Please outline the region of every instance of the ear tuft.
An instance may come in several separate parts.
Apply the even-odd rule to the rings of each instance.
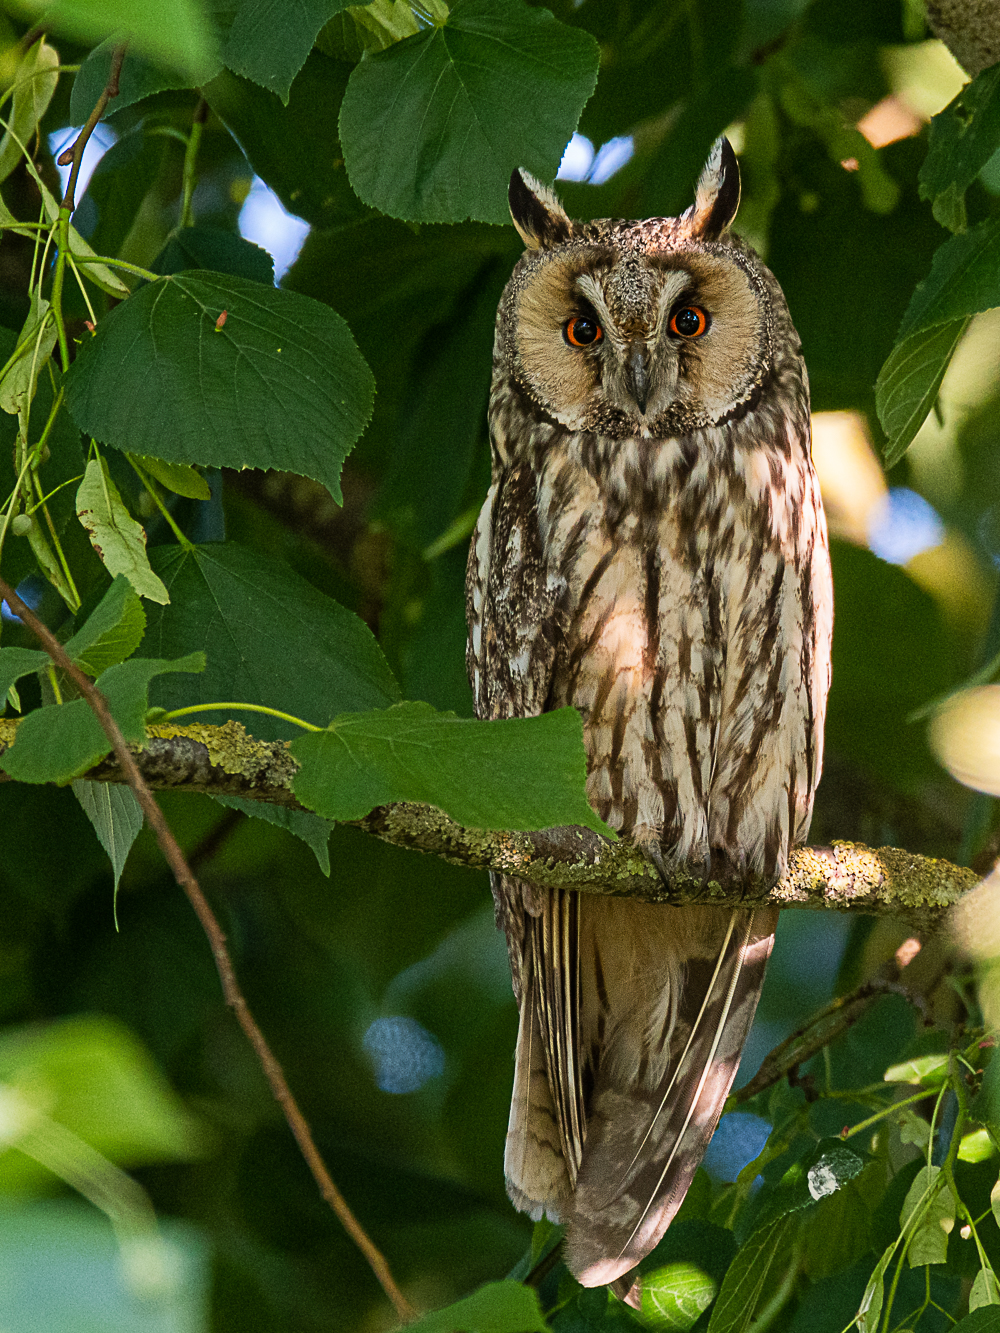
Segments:
[[[528,249],[546,249],[567,241],[572,233],[572,223],[554,192],[543,185],[523,169],[516,169],[511,176],[508,193],[510,212],[516,228]]]
[[[738,209],[741,191],[739,166],[730,142],[724,136],[716,140],[698,182],[695,203],[689,213],[691,234],[707,241],[717,241],[731,224]]]

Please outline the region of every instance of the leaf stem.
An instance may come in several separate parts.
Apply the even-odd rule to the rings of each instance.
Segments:
[[[851,1127],[847,1133],[842,1133],[841,1137],[845,1140],[866,1129],[889,1116],[899,1109],[919,1101],[926,1100],[931,1093],[930,1089],[923,1089],[918,1093],[900,1101],[894,1102],[889,1106],[868,1118]]]
[[[198,153],[204,126],[209,110],[207,101],[201,96],[195,109],[191,131],[188,137],[183,166],[183,192],[179,226],[184,229],[193,225],[193,196],[197,182],[196,167]]]
[[[319,732],[325,730],[287,713],[264,706],[233,702],[216,702],[190,706],[168,712],[152,719],[154,725],[176,720],[181,717],[200,712],[224,710],[256,712],[290,722],[306,731]]]
[[[190,552],[195,549],[193,544],[180,528],[170,513],[144,469],[139,466],[132,455],[126,451],[126,457],[173,532],[178,542],[184,550]]]

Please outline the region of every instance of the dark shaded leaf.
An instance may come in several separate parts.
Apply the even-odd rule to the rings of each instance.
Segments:
[[[222,50],[222,57],[228,68],[275,93],[287,105],[290,86],[306,59],[320,30],[328,20],[347,6],[350,0],[298,0],[290,6],[286,0],[241,0]]]
[[[45,651],[12,646],[0,648],[0,706],[5,703],[8,690],[20,679],[45,667],[51,659]]]
[[[109,114],[114,115],[146,97],[162,91],[194,87],[196,81],[190,74],[145,60],[133,46],[126,53],[121,67],[118,97],[109,105]],[[97,46],[87,57],[74,79],[70,103],[70,116],[73,125],[84,125],[105,87],[110,73],[112,55],[119,42],[115,36]],[[205,70],[203,77],[212,78],[222,64],[216,54]]]
[[[547,10],[528,7],[517,0],[456,0],[445,23],[364,59],[351,74],[341,110],[340,132],[348,174],[358,197],[391,216],[414,221],[449,222],[470,218],[502,224],[508,220],[506,188],[514,167],[523,166],[544,180],[554,178],[563,150],[596,83],[598,50],[590,35],[556,22]]]
[[[319,868],[326,877],[330,876],[329,838],[333,827],[332,823],[308,812],[270,804],[266,802],[248,800],[237,796],[213,794],[213,799],[225,806],[239,811],[248,816],[287,830],[307,844],[315,855]]]
[[[150,133],[148,125],[140,124],[121,137],[102,157],[91,177],[74,217],[75,224],[83,237],[101,254],[117,256],[136,219],[141,204],[161,171],[170,141],[164,136]]]
[[[783,1262],[787,1257],[791,1239],[798,1223],[793,1215],[785,1214],[767,1222],[753,1232],[740,1248],[728,1270],[713,1308],[707,1333],[741,1333],[749,1325],[772,1268],[776,1262]]]
[[[293,83],[286,107],[274,94],[225,70],[203,88],[206,99],[241,147],[254,171],[267,181],[287,210],[319,228],[344,227],[370,215],[370,210],[357,198],[348,180],[339,139],[338,114],[352,66],[314,51]]]
[[[371,632],[359,618],[322,593],[286,565],[263,553],[231,543],[198,547],[189,553],[175,546],[153,549],[150,559],[174,596],[173,604],[150,614],[144,650],[166,656],[203,649],[209,666],[196,681],[162,681],[155,689],[155,703],[168,708],[226,700],[270,706],[321,726],[338,713],[388,707],[399,700],[398,687]],[[247,715],[241,718],[254,735],[265,740],[299,733],[297,728],[266,717]],[[226,713],[204,715],[206,721],[223,721]]]
[[[964,234],[953,236],[935,252],[929,276],[917,285],[899,330],[897,344],[917,333],[1000,305],[1000,218],[980,224]]]
[[[115,893],[130,850],[143,825],[144,817],[136,797],[129,786],[81,780],[72,782],[73,792],[94,828],[97,837],[112,863]]]
[[[934,116],[931,122],[927,156],[919,172],[920,197],[933,201],[934,217],[953,231],[965,231],[964,195],[966,191],[1000,145],[1000,67],[994,66],[984,70],[954,98],[945,109]]]
[[[358,820],[376,806],[396,801],[424,802],[439,807],[462,825],[487,829],[538,829],[562,825],[581,825],[602,833],[608,831],[588,805],[584,793],[586,766],[580,718],[574,709],[561,709],[536,717],[484,722],[437,713],[429,704],[407,702],[385,711],[340,716],[324,731],[295,738],[290,748],[301,766],[292,786],[301,802],[329,819]]]
[[[281,468],[310,476],[326,485],[339,503],[341,464],[370,416],[374,388],[372,378],[343,319],[317,301],[237,277],[192,270],[147,285],[101,320],[95,335],[84,340],[66,379],[68,407],[79,428],[116,448],[163,457],[170,461],[237,467]]]
[[[214,227],[196,225],[183,228],[173,234],[152,264],[152,271],[164,275],[195,269],[208,270],[248,279],[267,286],[274,285],[274,263],[270,254],[259,246],[233,233]]]

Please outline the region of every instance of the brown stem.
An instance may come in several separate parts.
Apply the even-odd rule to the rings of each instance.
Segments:
[[[118,95],[121,67],[129,43],[125,42],[114,48],[108,80],[89,117],[73,144],[61,153],[57,161],[61,167],[73,163],[61,205],[72,213],[75,207],[75,190],[85,147],[94,130],[101,119],[109,101]]]
[[[208,938],[222,986],[224,997],[255,1051],[267,1079],[321,1193],[368,1262],[382,1288],[404,1322],[414,1319],[415,1311],[396,1284],[386,1260],[362,1228],[333,1181],[314,1142],[311,1131],[294,1098],[282,1070],[252,1014],[238,984],[226,944],[226,938],[138,766],[102,694],[71,660],[59,641],[0,576],[0,596],[43,645],[55,664],[72,679],[94,712],[107,737],[179,886],[184,890]]]
[[[740,1105],[794,1071],[856,1023],[877,998],[885,994],[898,994],[918,1008],[923,1017],[927,1017],[927,1005],[923,997],[898,983],[884,978],[872,978],[858,986],[855,990],[832,1001],[793,1032],[766,1056],[755,1076],[732,1096],[732,1105]]]

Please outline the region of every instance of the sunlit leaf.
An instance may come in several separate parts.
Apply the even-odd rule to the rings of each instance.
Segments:
[[[88,703],[81,698],[66,703],[46,705],[28,714],[19,724],[14,743],[0,758],[0,766],[16,781],[36,783],[66,783],[84,774],[110,752],[111,744]],[[145,739],[144,719],[148,709],[149,682],[158,675],[174,672],[198,672],[204,669],[204,657],[199,653],[176,661],[134,658],[108,669],[97,679],[96,686],[105,696],[114,717],[127,741],[138,743]]]
[[[340,715],[323,731],[295,738],[290,748],[301,766],[292,787],[303,804],[329,819],[358,820],[377,806],[396,801],[424,802],[441,808],[460,824],[483,829],[539,829],[561,825],[580,825],[608,832],[586,801],[584,787],[586,764],[579,715],[572,709],[562,709],[537,717],[484,722],[437,713],[429,704],[407,702],[379,712]]]
[[[945,701],[932,718],[929,730],[930,743],[939,760],[952,776],[964,785],[996,796],[1000,794],[1000,684],[991,684],[961,691]]]
[[[215,42],[202,5],[196,0],[159,0],[155,6],[141,0],[22,0],[22,9],[40,14],[44,11],[46,25],[54,33],[88,43],[101,41],[114,34],[120,42],[125,38],[141,53],[184,73],[196,82],[210,75],[215,63]]]
[[[123,661],[133,653],[141,641],[145,631],[146,617],[140,599],[125,576],[119,575],[82,626],[64,645],[67,653],[78,666],[89,675],[97,676],[109,667]]]
[[[145,455],[136,455],[135,460],[146,472],[167,489],[176,494],[192,499],[206,501],[212,497],[209,485],[205,478],[190,465],[179,463],[170,463],[165,460]]]
[[[904,454],[920,429],[934,404],[954,352],[968,325],[968,318],[960,318],[919,332],[897,344],[880,371],[876,386],[876,410],[888,440],[884,453],[886,467],[892,467]]]
[[[6,180],[21,160],[25,152],[30,152],[35,131],[50,103],[58,82],[59,55],[42,37],[31,46],[14,71],[13,97],[10,106],[3,109],[2,114],[8,126],[0,140],[0,182]]]
[[[969,1297],[969,1308],[970,1312],[982,1307],[1000,1306],[1000,1286],[992,1269],[983,1267],[977,1274],[972,1286]]]
[[[429,1315],[408,1326],[411,1333],[546,1333],[547,1328],[535,1291],[516,1282],[507,1281],[486,1284],[472,1295],[444,1309]]]

